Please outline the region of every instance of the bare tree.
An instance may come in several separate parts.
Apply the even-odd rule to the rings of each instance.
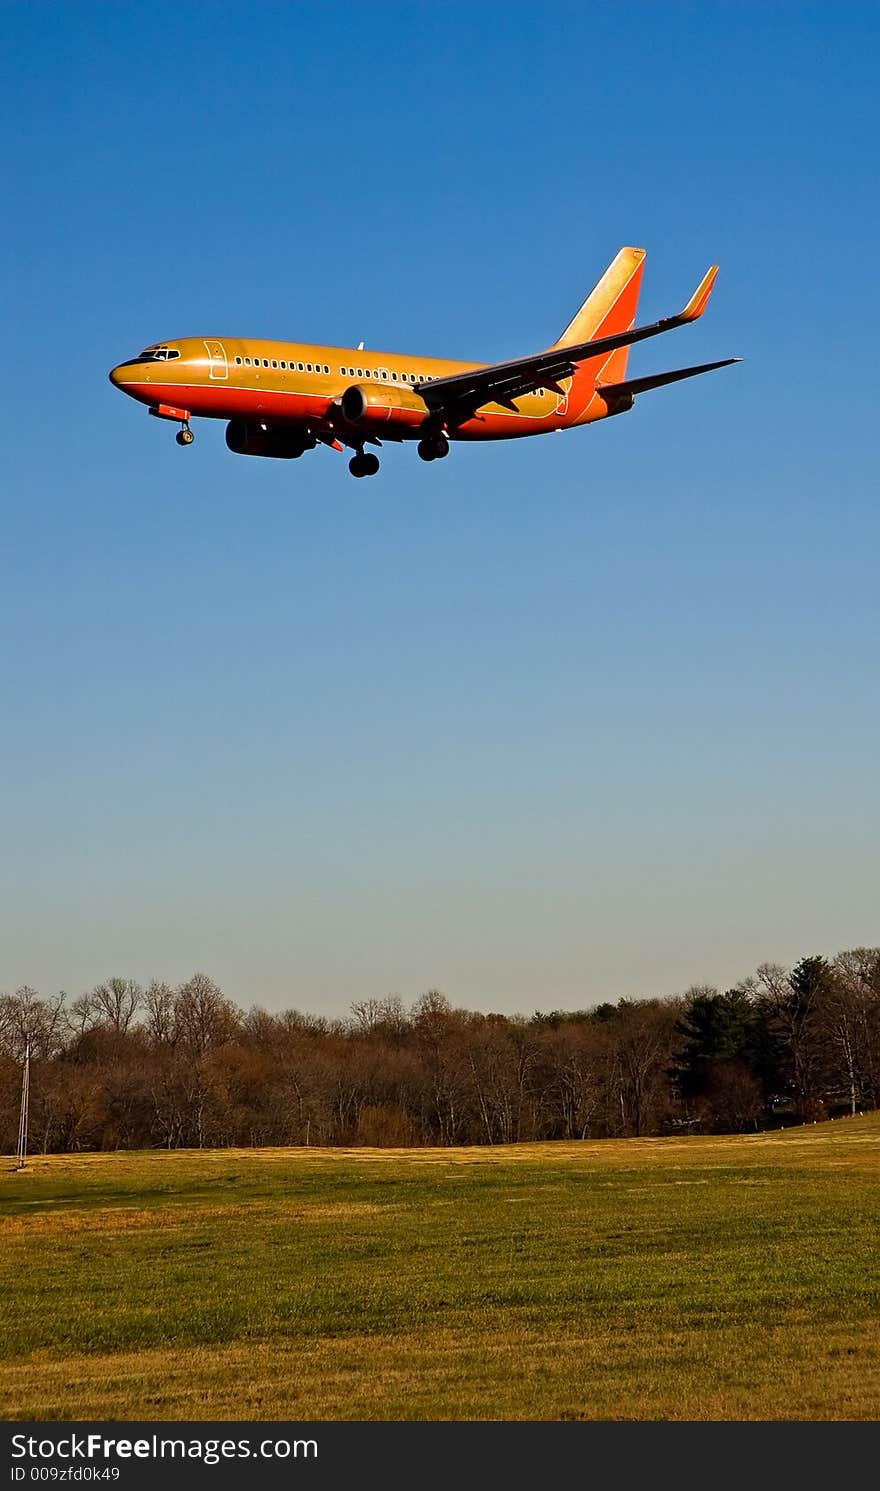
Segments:
[[[106,1025],[118,1034],[126,1034],[143,1002],[143,991],[135,981],[121,977],[112,977],[104,983],[96,986],[91,993],[92,1008],[98,1021]]]
[[[0,1047],[17,1061],[23,1060],[28,1044],[34,1059],[44,1059],[54,1056],[61,1049],[65,1032],[63,1009],[66,996],[62,991],[52,998],[41,998],[35,989],[23,985],[14,994],[0,997]]]
[[[197,973],[178,989],[174,1001],[174,1023],[177,1038],[191,1056],[201,1055],[210,1049],[224,1044],[236,1038],[240,1031],[240,1017],[233,1003],[224,997],[218,985],[206,975]]]
[[[153,1043],[159,1045],[173,1043],[175,1036],[175,995],[173,989],[166,983],[153,979],[148,986],[144,997],[145,1023],[148,1034]]]

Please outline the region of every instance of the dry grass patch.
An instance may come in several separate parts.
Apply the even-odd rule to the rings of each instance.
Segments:
[[[537,1331],[509,1331],[499,1322],[492,1332],[431,1329],[389,1338],[367,1336],[299,1342],[259,1342],[179,1352],[161,1350],[64,1359],[36,1358],[0,1369],[0,1415],[15,1419],[131,1419],[380,1420],[384,1419],[511,1420],[874,1419],[880,1399],[880,1329],[876,1322],[817,1335],[807,1327],[789,1327],[760,1335],[750,1331],[676,1332],[658,1340],[647,1324],[641,1332],[617,1333],[601,1329],[562,1337]]]

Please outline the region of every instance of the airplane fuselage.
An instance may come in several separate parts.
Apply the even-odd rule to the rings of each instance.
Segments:
[[[159,360],[131,360],[114,369],[110,376],[115,386],[150,408],[195,416],[294,428],[311,435],[347,435],[349,424],[342,415],[341,400],[351,387],[361,387],[367,399],[360,423],[386,439],[420,439],[431,414],[416,388],[418,384],[487,366],[483,364],[311,344],[223,337],[177,339],[148,348],[148,355],[167,354]],[[547,432],[604,417],[611,411],[594,386],[570,409],[570,379],[564,380],[562,395],[542,389],[518,396],[516,412],[491,402],[466,421],[446,431],[450,439],[509,438]]]

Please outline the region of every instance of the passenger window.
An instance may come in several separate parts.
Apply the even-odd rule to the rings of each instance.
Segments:
[[[278,365],[277,360],[273,359],[271,363],[272,368],[277,368]]]
[[[269,366],[269,360],[263,357],[262,362],[263,367],[268,368]]]
[[[397,373],[393,370],[391,374],[392,381],[397,381]]]
[[[236,356],[235,360],[235,364],[237,365],[241,365],[242,364],[242,360],[240,356]]]

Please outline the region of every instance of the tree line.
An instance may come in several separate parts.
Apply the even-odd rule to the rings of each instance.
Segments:
[[[115,976],[70,1002],[63,993],[44,998],[29,986],[0,997],[0,1148],[15,1148],[22,1062],[27,1045],[31,1053],[30,1148],[46,1152],[113,1149],[287,1145],[448,1145],[752,1130],[880,1107],[880,948],[856,948],[830,957],[806,956],[790,969],[769,963],[728,991],[700,985],[674,997],[617,1000],[588,1009],[511,1016],[458,1009],[434,989],[407,1007],[398,996],[357,1001],[345,1019],[237,1007],[208,976],[199,973],[177,987]]]

